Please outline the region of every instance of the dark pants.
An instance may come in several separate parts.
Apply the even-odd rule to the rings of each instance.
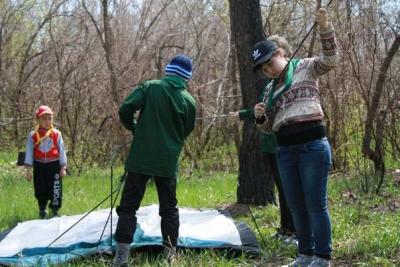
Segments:
[[[147,183],[151,176],[129,172],[125,184],[122,194],[120,204],[116,209],[119,218],[115,235],[115,241],[122,243],[132,243],[137,221],[136,212],[139,208],[144,195]],[[170,247],[172,246],[176,246],[179,232],[179,212],[177,207],[176,190],[176,178],[154,177],[155,184],[157,189],[159,201],[159,214],[161,217],[161,229],[163,241],[163,245]]]
[[[280,214],[280,230],[284,233],[295,233],[295,229],[292,217],[285,196],[283,188],[281,179],[279,174],[278,167],[276,159],[276,155],[271,153],[263,153],[263,159],[267,170],[271,172],[273,178],[278,191],[279,202]]]
[[[58,210],[61,206],[62,202],[62,180],[59,175],[60,171],[59,161],[55,161],[47,163],[42,163],[34,160],[33,169],[33,176],[34,188],[35,196],[38,202],[39,208],[41,210],[45,210],[48,203],[50,200],[49,207],[54,210]]]

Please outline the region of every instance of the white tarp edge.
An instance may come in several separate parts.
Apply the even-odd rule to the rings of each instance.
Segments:
[[[84,214],[81,215],[63,216],[46,220],[35,220],[19,223],[0,243],[0,257],[11,257],[19,253],[22,249],[42,247],[46,247],[66,230],[79,220]],[[179,232],[180,238],[191,238],[203,240],[218,241],[229,243],[233,245],[241,245],[240,235],[233,221],[221,214],[216,210],[201,210],[185,208],[179,208],[180,218],[180,228]],[[50,247],[62,247],[81,242],[85,242],[94,243],[98,242],[109,214],[110,210],[106,209],[92,212],[84,219],[70,230]],[[161,237],[160,222],[161,219],[158,214],[158,205],[154,204],[149,206],[141,207],[137,213],[138,223],[146,236],[150,237],[157,236]],[[110,220],[102,238],[104,240],[110,237]],[[113,212],[113,232],[114,234],[118,218],[114,209]]]

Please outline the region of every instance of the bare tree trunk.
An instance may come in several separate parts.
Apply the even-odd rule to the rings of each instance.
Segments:
[[[374,123],[377,119],[381,96],[384,88],[385,83],[386,75],[394,56],[399,49],[400,45],[400,35],[398,35],[392,45],[388,53],[381,66],[370,106],[368,108],[367,118],[364,130],[364,135],[362,149],[363,154],[373,161],[375,165],[375,171],[379,172],[384,172],[383,147],[382,147],[384,131],[380,130],[376,127],[374,127]],[[375,151],[371,147],[372,136],[374,132],[375,136]],[[380,125],[381,128],[383,125]]]
[[[115,69],[113,63],[113,42],[112,33],[110,25],[110,18],[108,12],[108,0],[102,0],[103,16],[104,38],[103,46],[105,51],[107,66],[109,70],[110,80],[110,88],[114,103],[118,106],[119,101],[120,101],[117,90],[117,79]]]
[[[252,63],[249,57],[252,45],[264,38],[263,34],[261,13],[259,0],[230,0],[230,13],[232,37],[234,41],[237,55],[240,77],[240,82],[244,107],[249,108],[255,105],[257,98],[257,90],[263,83],[252,71]],[[239,180],[237,192],[237,199],[238,203],[244,204],[248,203],[262,205],[274,202],[272,177],[268,177],[262,159],[262,154],[260,148],[259,135],[253,123],[245,120],[243,131],[243,136],[239,159]]]

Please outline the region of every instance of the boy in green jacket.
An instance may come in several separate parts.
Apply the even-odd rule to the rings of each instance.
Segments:
[[[133,240],[137,220],[135,215],[140,206],[148,180],[153,177],[157,190],[160,204],[159,213],[161,217],[161,228],[163,243],[170,259],[176,254],[176,250],[179,228],[179,216],[176,195],[176,180],[179,155],[183,146],[185,138],[190,134],[194,127],[195,121],[195,100],[186,89],[188,82],[192,75],[192,60],[184,55],[178,55],[172,59],[165,69],[165,76],[160,80],[153,80],[142,83],[124,100],[119,110],[119,117],[125,128],[131,131],[134,137],[125,166],[128,173],[122,194],[120,204],[117,208],[119,218],[115,235],[116,247],[116,254],[112,266],[128,266],[129,247]],[[136,123],[134,117],[136,111],[140,112]]]

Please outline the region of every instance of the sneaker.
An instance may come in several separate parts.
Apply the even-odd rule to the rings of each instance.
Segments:
[[[298,241],[296,235],[293,233],[289,233],[284,237],[283,241],[285,244],[290,245],[298,246]]]
[[[47,216],[47,211],[45,210],[40,210],[39,212],[39,216],[42,220],[43,219]]]
[[[51,215],[52,219],[54,217],[60,217],[58,213],[58,210],[57,209],[53,209]]]
[[[170,265],[174,263],[176,259],[177,256],[176,247],[172,246],[174,247],[164,247],[163,253],[165,257]]]
[[[291,232],[281,231],[283,230],[278,230],[273,236],[272,234],[272,238],[277,239],[282,241],[287,245],[293,245],[297,246],[298,244],[297,238],[295,233]]]
[[[128,267],[129,245],[130,244],[125,243],[121,243],[117,242],[116,246],[116,250],[115,257],[114,256],[112,267]]]
[[[272,235],[272,238],[280,240],[284,240],[285,238],[285,232],[281,231],[281,229],[278,229],[276,233]]]
[[[330,266],[330,261],[326,259],[320,258],[316,256],[314,256],[313,260],[309,266],[310,267],[330,267],[331,265]]]
[[[291,263],[287,265],[283,265],[282,267],[306,267],[310,266],[310,265],[313,261],[313,256],[311,256],[303,254],[299,254],[299,255],[296,259],[296,260]]]

